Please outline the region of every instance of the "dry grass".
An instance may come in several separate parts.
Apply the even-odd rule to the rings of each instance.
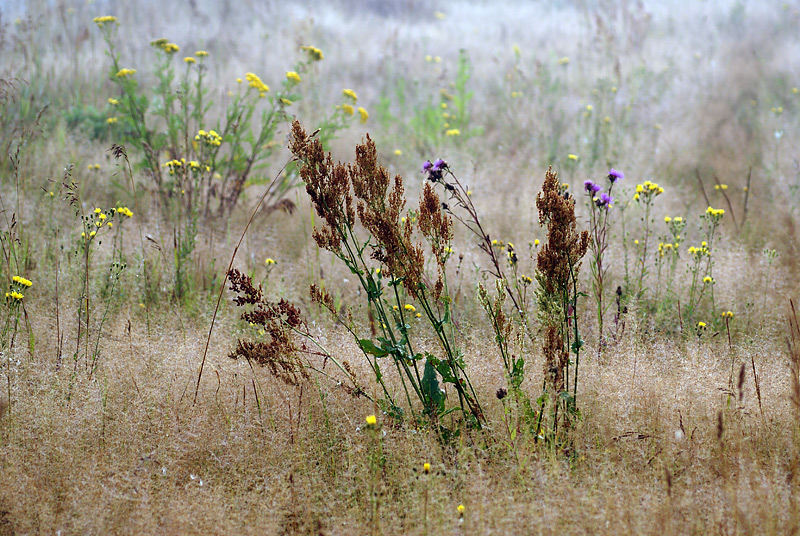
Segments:
[[[730,346],[725,331],[681,338],[673,309],[655,315],[632,304],[622,338],[599,356],[591,306],[581,310],[589,351],[582,355],[578,402],[581,413],[569,455],[549,450],[523,432],[511,440],[495,390],[506,385],[502,363],[473,291],[487,262],[467,234],[457,227],[454,248],[463,256],[455,318],[465,350],[468,371],[488,415],[484,432],[468,431],[445,445],[428,429],[395,424],[370,403],[321,376],[291,388],[266,372],[227,358],[238,338],[253,334],[225,299],[212,338],[196,405],[194,388],[216,297],[211,278],[225,267],[258,192],[252,191],[241,211],[200,231],[196,269],[199,291],[183,306],[166,297],[146,312],[140,305],[133,263],[141,254],[137,228],[129,226],[124,239],[131,265],[100,341],[100,367],[91,377],[71,360],[79,289],[73,220],[66,204],[40,204],[40,187],[72,161],[82,197],[94,207],[128,199],[123,177],[103,143],[66,128],[58,115],[74,104],[102,105],[109,90],[100,40],[89,23],[97,6],[78,2],[55,9],[33,0],[26,7],[4,6],[0,44],[0,78],[18,77],[27,83],[9,118],[49,103],[41,135],[23,156],[21,215],[34,244],[27,276],[35,282],[24,302],[36,343],[31,353],[22,329],[14,347],[0,354],[0,535],[37,533],[298,534],[796,534],[800,529],[800,431],[797,406],[798,336],[788,328],[789,298],[797,295],[797,147],[799,96],[791,96],[800,62],[795,36],[799,6],[711,1],[690,6],[670,1],[644,8],[630,2],[503,4],[484,2],[244,3],[240,8],[209,2],[127,5],[120,8],[122,51],[132,64],[148,65],[152,38],[167,36],[189,50],[205,48],[212,54],[213,97],[220,102],[236,77],[251,70],[279,79],[299,44],[314,43],[325,51],[313,95],[296,110],[303,121],[320,117],[314,105],[352,86],[372,113],[369,124],[348,130],[332,145],[335,157],[352,160],[352,147],[368,129],[390,171],[405,174],[409,199],[419,195],[419,162],[444,156],[474,192],[475,204],[494,236],[522,244],[544,238],[533,202],[549,163],[576,189],[586,178],[601,176],[607,162],[570,167],[565,155],[582,147],[581,110],[598,98],[591,89],[619,81],[618,112],[630,104],[629,121],[617,131],[615,161],[627,174],[625,188],[650,177],[668,188],[657,203],[656,226],[665,214],[691,217],[706,210],[695,173],[705,178],[710,197],[714,174],[730,186],[735,216],[741,221],[742,188],[753,166],[748,223],[738,234],[727,218],[714,256],[717,306],[736,311]],[[299,191],[297,213],[258,214],[234,266],[264,278],[264,257],[278,260],[265,285],[270,298],[286,297],[303,307],[321,343],[351,364],[363,385],[375,386],[351,335],[329,321],[307,298],[308,283],[321,281],[366,325],[363,302],[343,268],[318,252],[311,239],[310,206]],[[401,78],[416,83],[415,105],[450,81],[462,46],[473,61],[473,114],[484,134],[426,155],[396,125],[376,123],[378,102]],[[151,210],[152,197],[142,194],[143,233],[153,236],[162,252],[148,245],[148,255],[163,268],[163,293],[169,295],[172,229]],[[529,351],[523,390],[535,400],[543,380],[542,355]],[[520,74],[529,82],[522,102],[510,100],[514,44],[521,48]],[[4,210],[15,213],[16,191],[5,162],[0,169]],[[610,281],[621,281],[623,254],[617,234],[609,251]],[[363,418],[377,412],[383,464],[373,471],[376,443]],[[548,93],[539,75],[547,70],[568,85]],[[764,246],[781,252],[767,282]],[[691,276],[680,267],[675,286],[685,288]],[[425,54],[442,55],[440,68],[423,61]],[[556,161],[547,160],[552,140],[560,143]],[[102,172],[88,174],[86,163],[102,163]],[[436,341],[430,336],[419,344],[436,352]],[[531,258],[523,256],[520,270],[532,270]],[[718,194],[710,203],[730,211]],[[390,373],[388,383],[399,391],[399,379]],[[686,246],[698,238],[689,227]],[[568,69],[556,62],[568,55]]]

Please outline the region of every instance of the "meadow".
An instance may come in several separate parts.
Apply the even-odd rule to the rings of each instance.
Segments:
[[[11,534],[793,534],[800,532],[800,236],[800,39],[800,3],[745,0],[500,2],[452,0],[278,2],[0,1],[0,278],[5,287],[0,313],[0,535]]]

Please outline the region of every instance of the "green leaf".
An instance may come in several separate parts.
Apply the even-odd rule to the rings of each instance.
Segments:
[[[359,346],[363,351],[376,357],[383,357],[389,354],[390,352],[378,347],[369,339],[360,339],[359,342]]]
[[[427,409],[432,413],[440,414],[444,411],[445,405],[444,396],[440,389],[436,371],[429,358],[425,364],[423,377],[421,383],[421,388],[427,402],[431,406]]]

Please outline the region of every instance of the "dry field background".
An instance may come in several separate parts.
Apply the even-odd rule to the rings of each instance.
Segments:
[[[216,533],[293,534],[793,534],[800,531],[800,423],[791,366],[790,298],[798,299],[800,141],[800,3],[744,1],[506,1],[161,2],[55,1],[0,2],[1,187],[4,285],[17,274],[33,282],[17,310],[13,297],[3,302],[0,413],[0,534]],[[313,130],[341,99],[342,88],[353,88],[370,118],[361,124],[357,113],[329,144],[334,160],[353,161],[353,147],[369,132],[388,171],[404,176],[409,205],[415,206],[423,185],[422,162],[442,157],[466,185],[491,237],[518,244],[518,275],[535,273],[534,240],[546,241],[534,201],[550,164],[577,197],[578,227],[586,228],[589,213],[581,190],[585,179],[602,180],[612,166],[625,172],[614,208],[608,253],[608,296],[625,281],[626,251],[646,226],[633,197],[637,182],[656,181],[666,192],[654,201],[650,258],[641,299],[630,296],[624,329],[605,318],[619,336],[602,346],[592,303],[589,258],[584,259],[578,314],[586,342],[577,397],[581,416],[569,433],[568,448],[549,448],[522,427],[512,434],[520,409],[494,395],[508,380],[488,321],[475,296],[478,282],[493,286],[486,257],[472,236],[456,225],[449,278],[455,290],[453,319],[469,373],[487,416],[482,431],[462,427],[456,412],[442,419],[461,434],[446,442],[429,426],[397,422],[365,397],[357,398],[323,374],[289,387],[264,368],[227,357],[239,339],[258,336],[225,294],[215,317],[216,296],[234,248],[268,182],[292,156],[285,148],[292,116]],[[95,16],[116,16],[118,52],[141,88],[155,86],[153,39],[164,37],[182,47],[178,57],[205,49],[210,125],[222,120],[238,78],[256,72],[275,92],[306,44],[321,48],[325,58],[303,74],[303,99],[288,107],[274,137],[277,148],[226,217],[199,218],[196,243],[187,263],[189,291],[176,297],[177,233],[136,150],[126,145],[139,193],[134,197],[124,163],[108,150],[123,134],[106,120],[114,113],[106,101],[119,93]],[[265,294],[297,303],[317,340],[340,361],[347,361],[373,398],[380,395],[363,355],[348,332],[310,301],[308,285],[324,282],[338,303],[350,309],[363,336],[370,334],[366,302],[351,273],[311,239],[311,227],[320,223],[302,186],[283,193],[296,211],[258,210],[233,264],[264,285]],[[95,309],[89,328],[90,353],[77,313],[84,293],[80,232],[70,194],[88,214],[95,207],[137,207],[122,237],[95,246],[89,290]],[[701,242],[698,223],[709,205],[726,210],[713,250],[714,304],[705,299],[685,325],[677,308],[692,284],[687,246]],[[654,260],[665,215],[688,220],[670,300]],[[461,50],[469,57],[468,98],[458,135],[440,121],[442,91],[455,93]],[[541,344],[517,337],[511,347],[528,362],[522,391],[536,401],[545,376]],[[129,264],[114,289],[105,284],[113,254],[122,251]],[[419,346],[439,352],[433,331],[419,328]],[[60,186],[70,163],[74,192]],[[397,373],[386,373],[391,389],[401,389]],[[717,315],[732,310],[729,332]],[[195,391],[208,337],[209,343],[197,397]],[[378,415],[377,428],[364,425],[370,414]],[[10,250],[25,252],[21,266]],[[156,265],[145,273],[143,255]],[[147,276],[158,283],[145,293]]]

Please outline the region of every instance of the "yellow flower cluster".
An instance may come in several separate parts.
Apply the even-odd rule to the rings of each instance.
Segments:
[[[729,311],[722,312],[720,316],[723,318],[729,318],[729,319],[734,317],[734,313],[732,311],[728,310]]]
[[[724,209],[715,209],[710,206],[706,209],[706,214],[713,219],[718,220],[722,218],[724,214]]]
[[[728,185],[726,184],[716,184],[714,187],[715,190],[721,190],[723,191],[728,189]]]
[[[132,69],[124,68],[119,70],[116,74],[117,77],[122,78],[133,75],[136,73],[136,69]]]
[[[193,57],[189,56],[184,58],[184,62],[188,64],[194,64],[196,63],[196,59]]]
[[[357,94],[351,89],[343,89],[342,92],[343,96],[347,98],[352,99],[353,102],[356,102],[358,99]]]
[[[445,135],[451,137],[456,136],[460,136],[460,130],[458,129],[448,129],[445,133]]]
[[[176,159],[171,160],[163,164],[162,167],[167,167],[170,175],[173,175],[178,170],[182,169],[186,164],[185,158],[181,158],[180,160]]]
[[[667,253],[665,252],[670,252],[674,250],[677,250],[678,244],[666,243],[661,242],[658,246],[658,253],[661,258]]]
[[[558,64],[563,65],[567,65],[570,61],[569,57],[565,57],[567,56],[563,57],[558,60]]]
[[[282,97],[281,96],[280,101],[286,106],[290,106],[294,103],[292,101],[286,98]]]
[[[526,275],[522,275],[520,279],[523,284],[525,285],[529,285],[533,282],[532,278]]]
[[[248,82],[250,87],[254,88],[259,92],[260,96],[264,97],[266,93],[270,91],[270,89],[255,73],[249,72],[245,74],[245,78]]]
[[[705,276],[703,279],[703,283],[708,284],[714,284],[715,282],[715,281],[712,277],[708,276]]]
[[[404,309],[409,311],[413,313],[417,311],[416,310],[414,306],[410,304],[406,304],[405,306],[404,304]]]
[[[207,132],[205,130],[201,129],[195,137],[195,141],[202,141],[206,145],[214,147],[219,147],[222,142],[222,138],[216,131],[212,129]]]
[[[664,189],[657,184],[650,181],[645,181],[644,183],[636,185],[636,192],[634,196],[634,200],[639,200],[643,196],[647,202],[652,198],[663,193]]]
[[[207,51],[203,50],[198,50],[200,51],[195,52],[195,56],[200,57],[206,57],[210,54]]]
[[[697,326],[698,330],[702,330],[706,328],[707,326],[705,322],[701,321],[700,320],[697,324]]]
[[[31,287],[33,283],[29,280],[20,276],[13,276],[12,281],[19,284],[20,285],[26,287]]]
[[[117,18],[114,16],[101,16],[93,18],[92,22],[96,23],[100,29],[107,23],[117,22]]]
[[[177,44],[173,43],[170,42],[165,44],[160,47],[166,54],[173,54],[179,52],[180,48]]]
[[[353,106],[349,104],[342,104],[341,107],[345,114],[352,116],[355,112],[355,110]]]
[[[271,258],[267,258],[264,263],[268,266],[275,265],[276,263],[276,261]]]
[[[573,154],[569,154],[568,153],[567,158],[572,161],[576,161],[580,158],[577,155]]]
[[[108,101],[109,104],[113,106],[117,105],[119,104],[119,100],[113,98],[109,98]]]
[[[700,247],[689,246],[688,251],[689,254],[699,258],[708,255],[709,253],[706,242],[703,242]]]
[[[320,61],[324,59],[324,56],[322,52],[319,48],[312,46],[301,46],[301,49],[307,52],[313,61]]]
[[[299,74],[297,72],[293,71],[289,71],[287,72],[286,73],[286,78],[291,82],[295,83],[299,83],[301,82],[301,78]]]
[[[5,295],[7,299],[9,299],[17,301],[21,301],[24,297],[24,295],[17,291],[13,290],[10,292],[6,292]]]
[[[116,212],[130,218],[133,216],[133,212],[126,206],[125,207],[121,207],[116,209]]]
[[[107,124],[114,124],[118,122],[118,118],[116,117],[110,117],[106,119]]]

